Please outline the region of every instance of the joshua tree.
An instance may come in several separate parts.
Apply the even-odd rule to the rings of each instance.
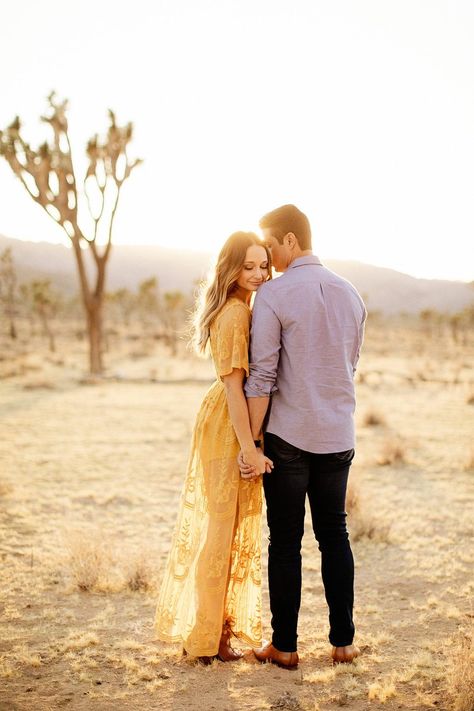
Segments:
[[[184,312],[186,304],[186,297],[182,292],[178,291],[164,292],[164,312],[163,317],[166,333],[166,339],[171,351],[172,355],[176,357],[178,344],[178,330],[180,323],[184,318]]]
[[[0,131],[0,151],[33,200],[39,204],[66,233],[71,241],[78,271],[82,300],[86,315],[90,349],[89,363],[91,373],[99,374],[103,369],[102,351],[104,294],[107,263],[111,252],[113,225],[122,186],[133,170],[141,161],[137,159],[131,162],[126,151],[134,133],[131,122],[122,127],[117,125],[115,114],[109,109],[110,123],[106,138],[101,141],[96,134],[87,144],[86,152],[89,163],[84,180],[84,190],[93,226],[87,234],[79,224],[79,189],[73,165],[66,113],[68,101],[57,101],[54,91],[48,98],[49,112],[40,119],[49,125],[53,132],[53,143],[44,143],[35,151],[22,137],[20,120],[18,116],[5,131]],[[83,247],[89,247],[95,269],[92,278],[86,269]],[[98,233],[105,234],[105,244],[99,249]]]
[[[12,339],[16,339],[17,335],[15,322],[16,308],[16,285],[17,279],[12,254],[11,248],[6,248],[0,255],[0,302],[3,306],[4,312],[9,324],[9,334]]]
[[[115,291],[107,293],[107,300],[109,307],[108,312],[112,311],[112,317],[115,322],[117,319],[117,314],[123,324],[128,327],[130,323],[130,318],[136,306],[136,296],[126,288],[120,288]]]
[[[51,319],[56,315],[59,305],[59,294],[52,289],[50,280],[34,280],[28,284],[23,284],[21,288],[21,293],[27,304],[30,304],[31,310],[39,319],[43,329],[43,333],[47,338],[49,342],[49,350],[55,353],[55,339],[51,324]]]
[[[144,331],[149,326],[150,320],[156,322],[159,309],[159,305],[158,282],[156,277],[150,277],[139,284],[138,288],[137,303]]]

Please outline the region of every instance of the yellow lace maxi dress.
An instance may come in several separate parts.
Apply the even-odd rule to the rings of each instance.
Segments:
[[[222,376],[231,373],[233,368],[243,368],[248,376],[248,357],[250,310],[239,298],[231,297],[211,324],[210,335],[211,352],[218,377],[205,396],[195,422],[189,459],[175,530],[158,599],[155,620],[155,630],[161,641],[180,642],[190,655],[209,656],[217,653],[223,625],[226,621],[236,636],[254,647],[261,643],[261,517],[262,492],[261,477],[253,481],[241,480],[236,459],[239,451],[239,445],[230,419]]]

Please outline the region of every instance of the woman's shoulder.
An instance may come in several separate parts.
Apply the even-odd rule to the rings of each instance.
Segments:
[[[236,297],[230,297],[226,302],[215,318],[213,323],[217,326],[222,326],[231,323],[240,323],[245,325],[249,324],[251,313],[249,306],[241,300]]]

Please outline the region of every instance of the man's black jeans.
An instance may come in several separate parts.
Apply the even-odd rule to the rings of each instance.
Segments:
[[[265,436],[265,453],[274,463],[274,471],[263,476],[269,532],[268,565],[269,587],[273,634],[272,643],[279,651],[291,652],[297,650],[297,626],[301,597],[301,545],[304,529],[305,501],[307,494],[310,502],[313,529],[321,552],[321,569],[326,599],[329,607],[330,643],[338,647],[352,644],[354,635],[353,613],[354,563],[346,526],[345,500],[348,476],[355,450],[328,454],[315,454],[300,449],[268,432]]]

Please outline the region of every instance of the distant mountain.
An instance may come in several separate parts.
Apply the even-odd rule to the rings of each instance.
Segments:
[[[332,260],[323,260],[325,265],[353,283],[364,298],[369,310],[390,314],[402,312],[416,313],[424,309],[435,309],[442,312],[456,313],[474,302],[474,285],[455,281],[420,279],[392,270],[354,261]],[[210,255],[151,245],[115,245],[111,254],[107,285],[108,291],[123,287],[134,290],[140,282],[149,277],[156,276],[163,291],[178,290],[188,293],[192,290],[194,282],[206,274],[210,261]],[[49,278],[56,287],[69,294],[77,293],[78,285],[75,264],[71,249],[62,245],[43,242],[31,242],[8,238],[0,235],[0,252],[11,246],[20,282],[36,278]]]

